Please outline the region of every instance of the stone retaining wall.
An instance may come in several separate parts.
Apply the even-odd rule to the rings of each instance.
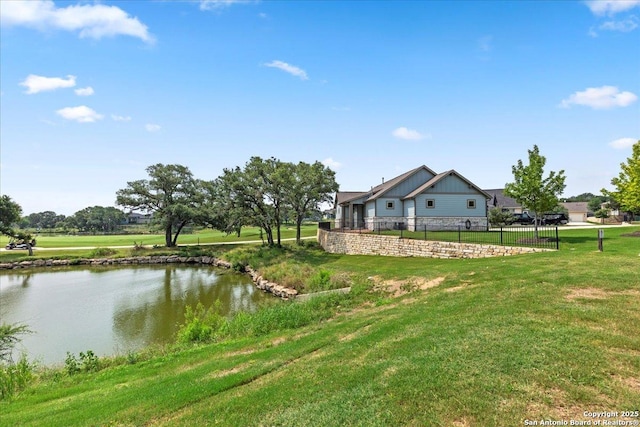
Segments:
[[[164,264],[195,264],[208,265],[223,268],[230,269],[233,265],[226,261],[213,257],[206,256],[184,257],[174,255],[169,256],[145,256],[139,257],[117,258],[82,259],[64,260],[55,260],[51,259],[47,260],[39,259],[31,261],[27,261],[4,263],[0,263],[0,270],[18,269],[44,267],[85,266],[131,265]],[[273,295],[284,299],[295,298],[298,293],[295,289],[291,289],[266,280],[248,266],[244,271],[249,274],[257,288],[273,294]]]
[[[489,245],[418,240],[402,238],[395,236],[328,231],[319,229],[317,235],[318,241],[325,251],[332,253],[346,254],[395,256],[404,257],[452,258],[480,258],[515,255],[540,252],[552,251],[551,249]]]

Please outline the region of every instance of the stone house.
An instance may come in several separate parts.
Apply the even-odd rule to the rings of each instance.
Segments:
[[[405,229],[412,231],[428,229],[435,230],[452,230],[462,226],[467,229],[482,230],[488,228],[487,211],[487,201],[491,196],[454,170],[438,173],[423,165],[373,187],[368,191],[338,192],[335,197],[336,227],[356,229]]]

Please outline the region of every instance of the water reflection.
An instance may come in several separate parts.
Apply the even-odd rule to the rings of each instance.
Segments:
[[[0,319],[6,323],[24,323],[37,333],[24,338],[23,344],[30,358],[38,358],[45,363],[58,363],[63,361],[67,351],[76,353],[90,349],[101,355],[121,353],[155,343],[165,343],[173,340],[179,324],[183,323],[185,306],[200,303],[209,306],[219,299],[223,315],[243,310],[253,311],[261,303],[272,299],[255,288],[247,276],[206,267],[172,266],[72,268],[55,271],[13,271],[0,273]]]

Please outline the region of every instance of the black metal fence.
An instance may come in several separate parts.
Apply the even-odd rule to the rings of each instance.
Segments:
[[[448,230],[436,229],[429,225],[418,225],[416,231],[408,231],[405,222],[378,222],[373,225],[373,230],[360,223],[355,227],[336,227],[329,230],[336,232],[350,232],[397,236],[401,238],[415,239],[431,241],[437,241],[480,244],[487,244],[503,246],[516,246],[555,249],[559,249],[559,235],[557,226],[513,226],[484,229],[468,229],[464,224]]]

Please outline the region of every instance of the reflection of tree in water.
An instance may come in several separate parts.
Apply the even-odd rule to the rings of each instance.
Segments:
[[[0,290],[1,294],[0,301],[0,314],[6,311],[5,305],[11,307],[16,307],[24,301],[27,297],[27,289],[30,287],[33,274],[30,270],[25,272],[13,273],[0,273]],[[1,317],[0,315],[0,320],[5,320]]]
[[[221,273],[209,268],[196,268],[167,266],[164,271],[164,277],[159,279],[161,283],[157,286],[150,286],[140,293],[116,300],[113,321],[113,328],[119,340],[128,345],[139,345],[157,342],[167,342],[172,340],[179,325],[184,322],[184,313],[186,306],[196,306],[200,301],[205,307],[209,307],[218,299],[221,303],[221,314],[225,315],[242,310],[254,310],[259,300],[265,298],[254,286],[248,276],[232,273]],[[133,282],[132,287],[137,285]]]

